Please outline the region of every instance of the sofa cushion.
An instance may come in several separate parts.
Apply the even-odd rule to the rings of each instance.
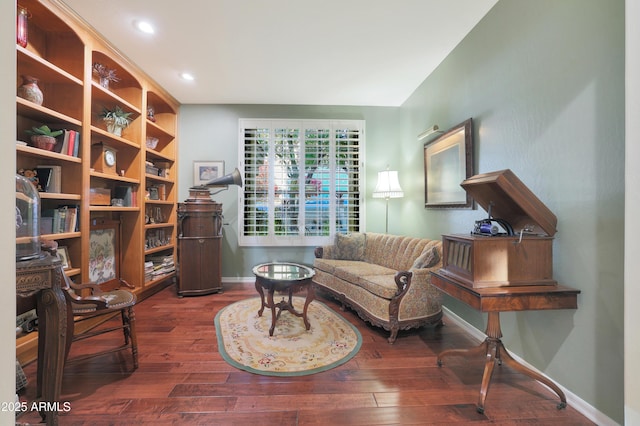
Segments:
[[[363,262],[352,262],[352,264],[336,266],[333,273],[335,277],[357,286],[361,287],[378,296],[388,299],[392,298],[395,294],[397,290],[394,279],[396,271],[382,266]]]
[[[364,233],[352,233],[350,234],[336,234],[335,239],[335,245],[336,249],[335,258],[343,260],[354,260],[358,261],[363,260],[364,255],[366,238]]]
[[[379,265],[371,264],[364,262],[352,262],[352,264],[336,266],[333,272],[335,276],[346,281],[356,284],[361,276],[395,274],[397,271]]]
[[[429,247],[417,258],[415,260],[412,266],[412,269],[417,269],[430,268],[436,265],[440,260],[440,256],[438,252],[437,247]]]
[[[437,241],[419,238],[372,233],[366,233],[366,244],[364,258],[363,260],[373,263],[385,266],[398,271],[410,269],[415,259],[420,256],[427,247],[436,243]]]
[[[398,288],[395,282],[395,272],[394,274],[374,275],[368,275],[359,277],[358,281],[358,285],[371,293],[388,300],[394,297],[398,291]]]
[[[329,259],[321,258],[315,258],[314,261],[314,268],[332,274],[334,273],[336,267],[347,266],[357,264],[362,262],[346,260]]]

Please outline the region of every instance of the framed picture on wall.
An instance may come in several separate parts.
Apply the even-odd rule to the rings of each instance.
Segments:
[[[194,161],[194,186],[203,185],[212,180],[220,177],[224,176],[224,161]]]
[[[473,208],[473,200],[460,185],[466,179],[473,175],[473,134],[472,119],[470,118],[453,127],[434,140],[426,143],[424,147],[425,189],[425,208]]]

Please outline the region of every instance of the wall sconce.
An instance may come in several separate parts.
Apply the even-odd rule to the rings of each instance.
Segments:
[[[397,171],[390,171],[388,167],[385,171],[378,172],[378,178],[376,186],[373,193],[373,198],[385,198],[386,207],[385,222],[385,233],[388,233],[388,203],[390,198],[403,198],[404,193],[399,183]]]
[[[433,125],[433,126],[427,129],[418,135],[418,141],[420,141],[435,133],[443,133],[445,132],[439,130],[439,126],[437,125]]]

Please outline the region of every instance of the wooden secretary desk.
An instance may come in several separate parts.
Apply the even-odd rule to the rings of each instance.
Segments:
[[[576,309],[578,290],[558,285],[552,276],[552,242],[557,222],[556,217],[509,169],[472,176],[461,184],[489,214],[489,218],[477,222],[471,234],[461,235],[443,235],[443,268],[432,274],[431,284],[449,295],[488,315],[486,331],[487,338],[477,348],[445,350],[437,356],[437,362],[440,367],[444,358],[453,355],[485,357],[485,365],[477,407],[478,412],[483,412],[493,370],[496,364],[504,363],[544,384],[556,393],[560,399],[559,408],[566,408],[566,398],[561,389],[549,379],[512,358],[501,341],[500,312],[515,311],[561,309]]]

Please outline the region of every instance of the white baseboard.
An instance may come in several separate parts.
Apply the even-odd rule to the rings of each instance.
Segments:
[[[239,278],[235,277],[222,277],[221,280],[222,283],[227,283],[225,284],[233,283],[248,284],[255,283],[255,277],[243,277]]]
[[[564,393],[567,399],[567,404],[586,417],[598,425],[605,426],[615,426],[620,425],[604,414],[571,392],[517,355],[509,352],[512,357],[518,362],[530,369],[553,381]],[[447,308],[443,306],[444,318],[458,326],[481,343],[487,337],[486,334],[476,328],[454,313]]]

